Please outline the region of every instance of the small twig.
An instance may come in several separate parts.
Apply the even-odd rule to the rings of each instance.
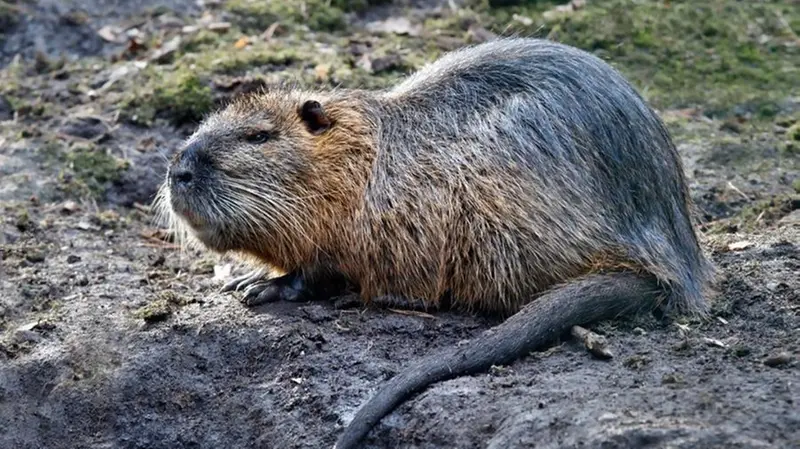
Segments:
[[[389,308],[386,310],[396,313],[404,315],[415,316],[425,318],[431,318],[431,319],[435,318],[433,315],[423,312],[411,310],[405,310]]]
[[[137,202],[133,202],[133,207],[138,210],[147,214],[148,214],[152,211],[152,207],[147,205],[142,204]]]
[[[601,359],[609,359],[613,357],[613,353],[608,349],[606,338],[580,326],[573,326],[571,329],[571,335],[582,342],[588,351],[594,356]]]
[[[737,193],[741,195],[744,199],[749,201],[750,199],[747,195],[732,183],[733,182],[728,181],[728,187],[733,190]]]
[[[140,245],[141,247],[156,248],[179,250],[181,249],[180,245],[173,244],[161,241],[154,243],[141,243]]]

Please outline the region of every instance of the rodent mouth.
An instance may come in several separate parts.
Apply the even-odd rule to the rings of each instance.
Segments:
[[[215,227],[209,218],[203,213],[204,207],[194,203],[197,203],[184,195],[172,193],[171,198],[171,207],[174,213],[184,221],[198,236],[210,233]]]
[[[223,252],[231,249],[227,238],[224,238],[227,234],[225,225],[214,219],[213,215],[208,213],[214,209],[206,202],[202,202],[198,200],[191,194],[176,192],[173,191],[170,197],[170,205],[173,212],[181,221],[187,225],[190,232],[195,238],[207,248],[211,250]]]

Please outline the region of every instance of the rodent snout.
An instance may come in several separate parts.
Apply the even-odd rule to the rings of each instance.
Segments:
[[[197,143],[192,143],[182,150],[170,168],[169,175],[170,182],[173,188],[184,189],[191,187],[197,181],[199,172],[202,168],[202,152]]]
[[[191,171],[186,169],[176,170],[171,172],[171,179],[173,184],[178,185],[190,185],[193,179],[193,175]]]

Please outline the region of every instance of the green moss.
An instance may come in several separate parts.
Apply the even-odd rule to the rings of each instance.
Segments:
[[[157,116],[170,120],[175,125],[199,121],[212,109],[214,102],[210,87],[203,82],[198,75],[190,70],[179,70],[172,72],[166,72],[153,70],[144,75],[143,84],[139,86],[121,102],[122,111],[121,115],[125,119],[136,124],[149,126]]]
[[[679,108],[703,105],[708,115],[717,116],[748,113],[758,118],[769,118],[780,112],[780,101],[790,96],[800,94],[800,49],[795,45],[796,33],[785,24],[798,24],[800,10],[782,2],[740,2],[732,0],[710,0],[706,2],[665,2],[655,0],[632,2],[621,0],[609,0],[602,2],[589,2],[580,10],[562,14],[543,14],[563,2],[536,2],[532,5],[484,10],[489,17],[490,28],[499,33],[544,36],[593,52],[616,66],[659,108]],[[514,14],[532,18],[530,26],[513,19]]]
[[[210,48],[212,48],[216,43],[220,41],[220,35],[217,33],[206,29],[202,29],[186,38],[182,46],[182,52],[188,53],[189,52],[195,52]]]
[[[148,323],[152,323],[166,320],[171,315],[172,311],[170,304],[165,298],[159,298],[138,309],[134,312],[134,316]]]
[[[91,223],[98,226],[102,229],[116,229],[121,227],[125,224],[125,220],[115,211],[110,209],[92,215],[89,219]]]
[[[53,104],[38,98],[29,101],[13,96],[7,96],[6,98],[14,111],[17,113],[20,118],[42,119],[52,117],[56,108]]]
[[[67,158],[68,166],[76,179],[86,186],[91,192],[98,193],[103,190],[106,183],[113,182],[119,179],[122,173],[129,168],[129,161],[119,159],[109,154],[104,150],[92,147],[79,147],[67,153]]]
[[[371,6],[388,3],[390,0],[313,0],[297,1],[275,0],[231,0],[224,6],[233,16],[237,25],[247,32],[262,32],[276,21],[286,25],[307,25],[311,30],[326,31],[333,31],[340,30],[346,27],[345,13],[360,12]]]
[[[780,195],[760,201],[752,205],[746,207],[734,218],[739,224],[739,228],[748,231],[752,231],[759,226],[768,225],[773,223],[792,212],[797,207],[800,202],[800,196],[794,195]]]
[[[15,225],[19,231],[24,232],[31,228],[33,224],[32,220],[31,220],[27,209],[21,209],[18,214],[15,223]]]
[[[153,323],[166,320],[179,307],[184,306],[192,302],[192,301],[178,295],[174,291],[167,290],[157,294],[155,298],[149,303],[134,311],[133,315],[137,318],[142,319],[147,323]]]
[[[257,0],[232,0],[226,3],[225,7],[232,15],[235,23],[244,31],[250,33],[262,32],[275,22],[279,22],[286,25],[305,24],[312,30],[333,31],[345,28],[346,24],[344,15],[345,11],[338,4],[347,2],[339,2],[324,0],[310,0],[302,2],[278,0],[261,1]]]
[[[156,88],[153,99],[153,106],[157,112],[166,112],[174,122],[198,121],[214,106],[210,88],[201,81],[197,75],[190,73],[185,73],[178,76],[164,86]]]
[[[781,154],[793,156],[800,154],[800,142],[796,141],[784,141],[779,146],[779,150]]]
[[[782,154],[794,156],[800,154],[800,121],[797,121],[788,127],[785,134],[785,141],[779,145],[779,149]]]
[[[796,193],[800,194],[800,178],[793,180],[792,186],[793,188]]]
[[[800,142],[800,120],[789,127],[786,132],[786,138],[791,141],[795,141]]]
[[[642,355],[636,355],[629,357],[623,361],[623,365],[628,368],[634,370],[639,371],[644,369],[651,362],[648,358]]]
[[[732,353],[737,357],[745,357],[751,354],[753,350],[749,347],[745,345],[741,344],[736,344],[731,350]]]
[[[213,72],[231,74],[245,71],[251,68],[266,66],[274,66],[278,68],[282,68],[290,65],[299,59],[296,50],[289,48],[283,48],[275,50],[264,48],[255,48],[232,52],[230,51],[222,52],[221,58],[214,59],[211,69]]]
[[[18,22],[22,11],[20,7],[16,5],[14,0],[9,1],[5,0],[0,0],[0,42],[4,42],[5,31],[9,29]]]

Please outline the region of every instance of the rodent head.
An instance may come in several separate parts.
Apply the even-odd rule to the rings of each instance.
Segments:
[[[336,161],[341,151],[326,151],[326,147],[336,147],[337,122],[334,118],[337,106],[332,107],[333,115],[323,105],[327,97],[292,90],[280,90],[275,92],[262,92],[244,97],[206,118],[173,159],[156,203],[177,231],[186,230],[207,248],[217,251],[243,251],[273,262],[308,257],[290,253],[309,252],[309,245],[317,246],[325,216],[331,216],[324,198],[341,187],[340,177],[324,167],[342,166],[342,161]]]

